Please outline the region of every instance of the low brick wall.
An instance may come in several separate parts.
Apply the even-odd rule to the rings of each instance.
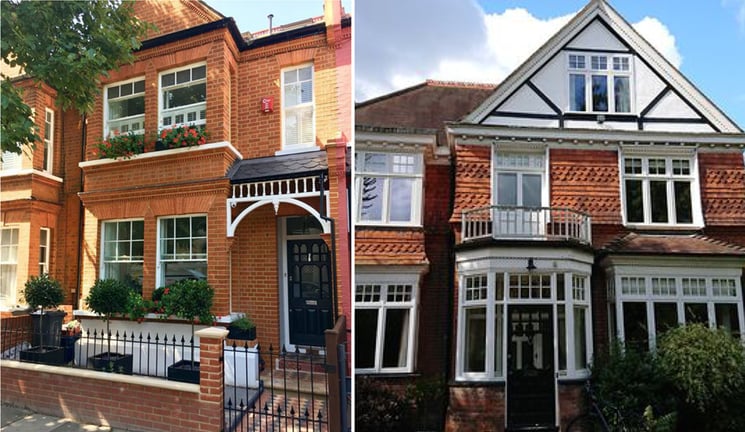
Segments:
[[[223,378],[222,343],[228,331],[220,328],[211,328],[197,332],[201,339],[201,358],[200,385],[188,384],[147,377],[121,375],[89,370],[59,367],[5,360],[1,360],[2,376],[0,391],[3,403],[26,408],[40,413],[71,418],[81,422],[108,425],[114,427],[143,431],[164,432],[188,431],[219,432],[223,426]]]

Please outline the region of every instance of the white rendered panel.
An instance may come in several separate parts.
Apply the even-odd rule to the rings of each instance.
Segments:
[[[564,127],[568,129],[587,129],[610,130],[637,130],[638,128],[637,122],[618,122],[606,121],[601,124],[596,121],[572,120],[565,120]]]
[[[568,106],[567,93],[567,82],[568,78],[566,66],[566,56],[561,54],[555,56],[537,72],[531,81],[558,107],[562,110],[566,110]]]
[[[604,50],[627,50],[627,47],[623,44],[604,26],[596,20],[586,27],[568,46],[568,48],[579,50],[585,49]]]
[[[634,60],[634,76],[632,80],[633,84],[633,93],[636,101],[637,113],[639,113],[647,107],[660,93],[666,86],[664,82],[643,62],[636,57]]]
[[[558,128],[559,124],[558,120],[546,119],[520,118],[495,116],[493,115],[486,118],[483,123],[485,125],[513,126],[534,127],[545,127]]]
[[[666,118],[686,118],[697,119],[701,117],[687,104],[678,95],[671,91],[669,92],[647,113],[645,117]]]
[[[518,91],[499,108],[499,111],[536,113],[543,114],[556,114],[547,103],[540,98],[536,92],[525,84],[520,87]]]
[[[644,131],[684,132],[692,132],[696,133],[709,132],[715,132],[708,123],[695,123],[691,124],[683,123],[644,123]]]

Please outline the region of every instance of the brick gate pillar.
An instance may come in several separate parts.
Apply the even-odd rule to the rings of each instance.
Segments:
[[[200,431],[219,432],[223,430],[224,416],[224,341],[228,333],[227,329],[220,327],[211,327],[195,332],[200,341],[200,400],[206,423]]]

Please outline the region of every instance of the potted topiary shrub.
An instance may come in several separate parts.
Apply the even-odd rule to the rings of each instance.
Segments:
[[[29,350],[21,350],[20,357],[22,361],[36,362],[50,364],[64,364],[64,351],[60,346],[60,342],[62,322],[66,313],[55,309],[64,299],[64,292],[59,282],[52,278],[47,273],[40,276],[32,276],[26,283],[22,294],[28,304],[34,309],[38,308],[38,311],[31,313],[33,323],[32,346]]]
[[[194,350],[194,327],[196,322],[209,325],[215,320],[211,312],[214,295],[214,291],[205,280],[191,280],[185,279],[176,282],[165,289],[161,300],[166,316],[173,315],[187,320],[191,323],[190,360],[181,360],[168,367],[167,374],[169,380],[193,383],[199,383],[199,367],[200,363],[196,360]]]
[[[228,328],[229,332],[228,339],[243,340],[252,340],[256,339],[256,327],[254,322],[246,315],[231,322]]]
[[[118,280],[110,279],[96,280],[85,301],[91,310],[103,318],[106,324],[107,351],[93,356],[88,359],[93,368],[97,370],[106,371],[131,375],[133,366],[133,355],[124,353],[112,352],[111,341],[110,321],[113,316],[124,314],[128,308],[131,289]]]

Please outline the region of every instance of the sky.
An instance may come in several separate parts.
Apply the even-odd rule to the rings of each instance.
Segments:
[[[355,47],[355,101],[360,102],[431,79],[497,84],[546,41],[575,14],[587,4],[586,0],[356,0],[353,24]],[[701,0],[691,1],[669,0],[642,1],[636,0],[610,0],[610,4],[708,97],[745,130],[745,0]]]
[[[273,26],[287,24],[313,17],[322,16],[324,0],[204,0],[208,5],[225,16],[234,18],[240,32],[253,32],[268,29],[269,23],[267,16],[273,14]],[[353,0],[342,0],[342,5],[348,13],[352,13]]]

